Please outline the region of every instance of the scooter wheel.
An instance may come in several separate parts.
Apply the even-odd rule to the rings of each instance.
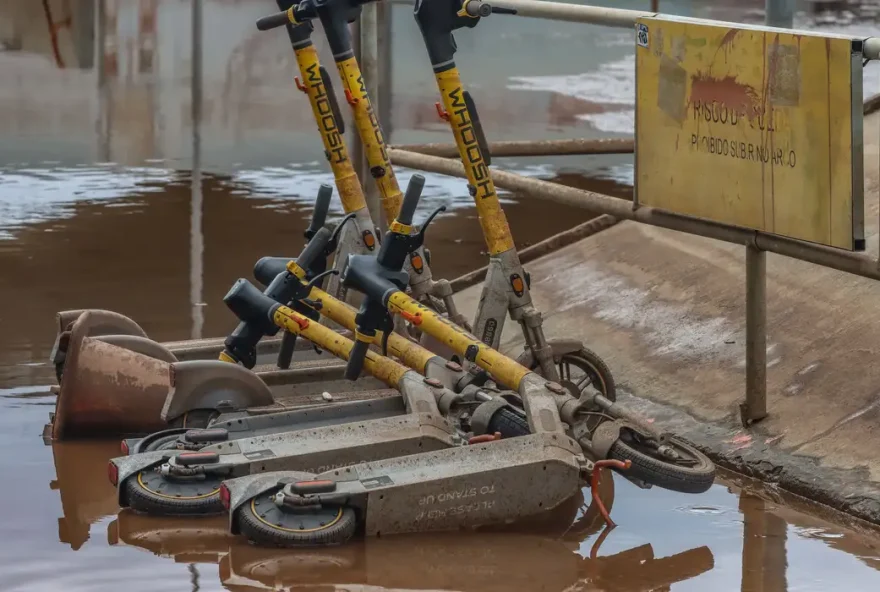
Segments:
[[[673,447],[678,455],[688,460],[688,465],[675,463],[658,455],[632,438],[626,440],[622,437],[615,441],[609,451],[609,457],[622,461],[630,460],[632,464],[625,474],[662,488],[683,493],[699,494],[706,491],[713,485],[716,469],[711,460],[698,450],[676,438],[670,438],[667,444]]]
[[[501,408],[492,416],[487,428],[487,433],[492,433],[499,432],[505,438],[529,435],[531,432],[527,420],[509,409]]]
[[[176,449],[176,444],[180,436],[179,434],[171,434],[154,439],[146,443],[146,445],[138,448],[137,452],[143,452]]]
[[[130,508],[136,512],[152,515],[169,516],[204,516],[221,514],[225,511],[220,498],[221,477],[208,477],[200,481],[176,481],[166,478],[150,468],[128,478],[120,486],[125,488],[124,497]]]
[[[557,364],[561,380],[565,383],[570,383],[580,386],[581,392],[587,385],[591,385],[604,396],[611,401],[616,401],[616,385],[611,372],[607,365],[598,354],[587,348],[581,348],[580,350],[562,355]],[[572,368],[576,368],[589,378],[589,382],[583,382],[582,378],[573,376]]]
[[[271,498],[277,490],[258,495],[247,502],[235,515],[239,532],[258,545],[281,547],[306,547],[340,545],[349,540],[353,535],[357,527],[356,514],[352,508],[345,506],[326,506],[315,512],[294,513],[286,511],[277,506]]]

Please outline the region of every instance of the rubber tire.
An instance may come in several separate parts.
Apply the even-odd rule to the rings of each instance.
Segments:
[[[126,479],[120,486],[125,488],[123,494],[129,508],[138,513],[159,516],[209,516],[223,514],[225,510],[220,499],[219,490],[213,495],[195,500],[185,500],[163,497],[143,488],[137,478],[140,472]]]
[[[616,385],[610,369],[601,357],[590,349],[583,347],[580,350],[573,352],[562,354],[562,358],[568,356],[580,358],[593,368],[594,371],[605,386],[605,391],[599,391],[607,398],[612,401],[616,401]],[[539,363],[537,359],[533,358],[530,369],[542,376]]]
[[[566,356],[580,357],[590,365],[602,382],[605,387],[604,391],[599,390],[605,397],[612,401],[616,401],[616,385],[611,370],[600,356],[588,348],[583,347],[575,353],[563,354],[563,358]]]
[[[527,419],[507,408],[500,408],[492,417],[487,426],[487,434],[493,434],[500,431],[502,438],[507,438],[527,435],[531,434]]]
[[[624,473],[661,488],[682,493],[697,494],[703,493],[709,489],[714,482],[716,469],[711,460],[698,450],[674,437],[669,441],[678,448],[682,448],[699,461],[695,467],[684,467],[665,462],[640,452],[621,439],[616,440],[609,450],[609,458],[622,461],[631,460],[632,466]]]
[[[178,439],[182,434],[174,434],[165,436],[149,443],[147,447],[139,452],[145,452],[163,450],[174,450],[177,448],[169,446],[173,443],[176,443]]]
[[[353,509],[349,507],[343,507],[343,513],[339,521],[329,527],[319,531],[303,533],[286,531],[273,528],[258,519],[253,513],[250,499],[236,513],[235,518],[239,532],[251,541],[258,545],[285,548],[332,546],[344,544],[354,535],[357,525],[356,515]]]

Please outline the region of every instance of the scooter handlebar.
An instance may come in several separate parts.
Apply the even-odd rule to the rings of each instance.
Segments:
[[[253,323],[266,327],[274,324],[272,317],[281,304],[262,292],[246,279],[242,278],[237,281],[222,300],[228,307],[243,323]]]
[[[332,232],[327,227],[321,227],[314,236],[307,244],[299,256],[296,260],[298,265],[304,270],[308,270],[324,253],[325,249],[332,237]]]
[[[317,197],[310,224],[305,234],[310,240],[325,223],[331,201],[333,190],[331,185],[325,183],[320,186]]]
[[[258,30],[265,31],[289,24],[294,24],[290,17],[293,10],[293,7],[287,11],[281,12],[258,19],[256,23]]]
[[[407,186],[405,194],[397,219],[400,224],[411,225],[415,211],[418,206],[425,183],[425,178],[423,175],[416,173],[411,178]]]
[[[239,279],[222,300],[239,319],[240,323],[236,328],[224,341],[224,352],[247,368],[253,368],[256,362],[256,344],[264,334],[270,334],[275,327],[272,317],[274,313],[281,304],[267,296],[245,279]]]
[[[298,261],[297,259],[292,259],[288,257],[274,257],[268,256],[260,259],[255,265],[253,273],[255,279],[264,286],[268,287],[277,276],[287,270],[287,265],[291,260]]]
[[[344,375],[346,380],[354,381],[358,379],[362,371],[367,352],[370,344],[356,339],[349,355]]]

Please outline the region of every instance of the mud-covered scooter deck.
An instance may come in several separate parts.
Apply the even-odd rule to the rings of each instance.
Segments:
[[[314,470],[331,462],[352,462],[410,454],[436,449],[438,443],[424,439],[434,433],[444,446],[452,445],[460,429],[477,436],[496,431],[503,436],[518,436],[528,433],[528,425],[504,398],[471,387],[466,393],[456,393],[445,386],[459,387],[467,377],[458,365],[448,363],[417,344],[395,336],[395,342],[409,350],[394,352],[407,361],[422,360],[418,369],[433,377],[427,378],[397,362],[374,353],[360,358],[371,374],[402,393],[380,403],[360,402],[253,417],[246,413],[225,413],[201,430],[165,430],[135,443],[132,456],[111,461],[111,474],[118,481],[120,504],[153,513],[199,514],[221,511],[218,479],[280,469]],[[243,339],[263,334],[268,321],[346,360],[357,347],[355,343],[279,303],[279,286],[285,286],[282,300],[307,300],[318,277],[307,283],[291,266],[275,278],[264,293],[245,280],[239,280],[223,300],[240,319],[236,351],[250,351],[251,345]],[[163,417],[179,417],[188,401],[177,401],[172,391],[163,406]],[[406,196],[416,203],[424,180],[418,175]],[[466,422],[455,420],[455,430],[443,416],[455,418],[468,403]],[[321,238],[319,232],[304,250],[303,261]],[[319,301],[330,308],[335,302],[327,295]]]

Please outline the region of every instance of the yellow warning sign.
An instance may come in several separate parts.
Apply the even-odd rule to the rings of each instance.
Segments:
[[[811,34],[671,17],[640,18],[636,25],[636,188],[638,204],[850,250],[864,249],[862,102],[862,41],[840,36]]]

